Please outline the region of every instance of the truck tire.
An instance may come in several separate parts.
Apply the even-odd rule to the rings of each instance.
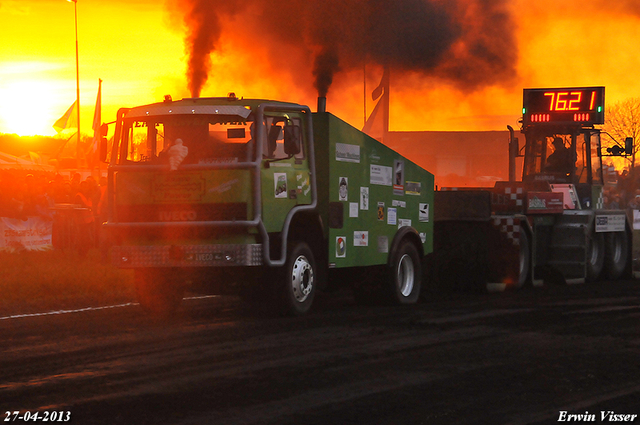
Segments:
[[[316,291],[316,280],[317,270],[314,255],[306,242],[292,242],[287,261],[284,267],[280,284],[279,293],[281,308],[282,312],[286,315],[290,315],[297,316],[305,314],[310,310]]]
[[[587,271],[586,280],[593,283],[599,279],[604,267],[605,255],[605,247],[604,234],[594,232],[589,236],[586,257],[586,265]]]
[[[136,269],[134,275],[137,298],[139,303],[143,310],[152,315],[159,317],[169,317],[174,315],[181,303],[184,293],[184,287],[170,278],[171,274],[164,271],[148,269]]]
[[[405,240],[399,244],[398,249],[393,252],[389,265],[388,272],[387,284],[391,302],[398,305],[411,304],[415,303],[419,300],[422,278],[422,272],[420,256],[416,247],[412,242]]]
[[[626,232],[613,232],[605,234],[605,268],[607,278],[611,280],[617,280],[623,275],[626,268],[628,257],[628,238]]]
[[[531,268],[531,253],[530,249],[529,240],[527,233],[521,228],[520,234],[519,245],[519,273],[518,278],[515,283],[515,288],[520,289],[528,282]]]

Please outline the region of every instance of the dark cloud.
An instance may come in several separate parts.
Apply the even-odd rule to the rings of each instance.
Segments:
[[[461,86],[473,88],[502,81],[514,76],[517,53],[513,20],[507,12],[506,0],[377,0],[241,0],[168,0],[172,8],[182,12],[187,30],[185,42],[188,56],[188,74],[189,88],[193,96],[198,96],[211,72],[210,54],[219,49],[221,42],[226,39],[251,38],[256,49],[273,50],[276,45],[283,51],[295,50],[288,61],[279,56],[279,66],[293,70],[308,69],[310,64],[315,87],[320,95],[325,95],[338,73],[362,67],[363,63],[386,65],[395,71],[414,72],[440,77]]]

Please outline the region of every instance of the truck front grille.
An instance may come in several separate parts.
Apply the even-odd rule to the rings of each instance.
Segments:
[[[219,203],[217,204],[175,204],[119,205],[117,209],[117,220],[122,223],[131,222],[177,222],[200,221],[240,221],[247,220],[247,203]]]

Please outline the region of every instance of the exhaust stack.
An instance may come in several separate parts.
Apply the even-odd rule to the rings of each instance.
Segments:
[[[317,106],[317,111],[318,113],[322,113],[326,112],[326,97],[324,96],[320,96],[318,97]]]

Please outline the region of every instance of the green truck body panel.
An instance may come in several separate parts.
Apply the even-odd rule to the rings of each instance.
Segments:
[[[342,203],[342,228],[335,228],[330,225],[327,233],[329,265],[335,268],[386,264],[393,239],[401,226],[412,226],[423,239],[423,253],[431,253],[433,245],[433,197],[434,179],[433,175],[369,136],[329,113],[315,113],[313,117],[318,183],[318,202],[324,223],[332,223],[329,217],[330,203]]]

